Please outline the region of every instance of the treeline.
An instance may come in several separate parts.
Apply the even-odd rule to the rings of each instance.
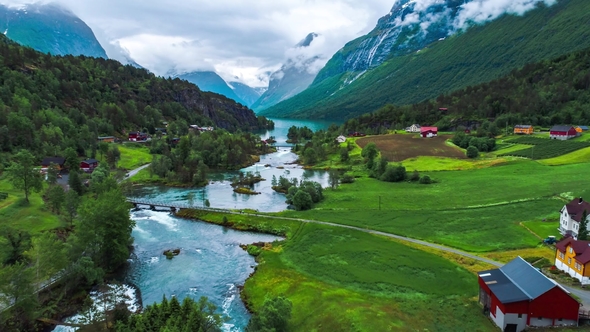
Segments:
[[[31,331],[38,330],[37,317],[58,318],[59,308],[66,308],[69,304],[67,299],[74,293],[85,290],[94,285],[103,283],[105,276],[118,270],[128,259],[132,242],[131,232],[134,224],[129,215],[129,205],[116,181],[105,166],[99,167],[92,175],[91,183],[88,188],[79,182],[75,184],[73,179],[79,179],[76,172],[72,171],[70,176],[71,190],[65,192],[61,186],[56,184],[57,172],[53,171],[48,173],[46,186],[35,166],[33,155],[29,152],[23,150],[16,154],[5,174],[15,187],[29,193],[42,191],[43,186],[47,188],[43,196],[47,207],[67,220],[67,226],[55,232],[46,232],[35,236],[22,228],[6,223],[0,226],[0,308],[12,307],[0,313],[0,331]],[[55,279],[57,284],[40,292],[37,291],[44,285],[48,284]]]
[[[257,118],[252,111],[220,95],[201,91],[194,85],[182,80],[157,77],[145,70],[111,60],[78,56],[51,56],[17,44],[0,35],[0,151],[9,152],[24,148],[39,156],[50,156],[57,155],[69,147],[73,148],[81,155],[90,155],[89,150],[96,151],[97,136],[116,135],[124,136],[127,131],[144,130],[152,133],[166,121],[170,122],[169,134],[176,135],[174,128],[184,131],[188,124],[221,128],[233,131],[257,129],[272,126],[272,122],[264,118]]]
[[[425,125],[438,125],[440,130],[453,130],[459,126],[476,126],[488,120],[501,129],[518,124],[528,124],[545,127],[558,124],[590,124],[590,48],[549,60],[529,64],[501,78],[482,84],[467,87],[449,94],[441,95],[435,99],[404,106],[387,105],[375,112],[349,120],[344,125],[345,131],[361,131],[371,134],[378,134],[388,130],[401,130],[414,123]]]
[[[320,130],[313,132],[306,127],[300,128],[295,128],[292,132],[299,133],[305,133],[305,139],[308,141],[303,144],[297,144],[293,149],[294,152],[303,157],[302,160],[306,165],[312,165],[326,160],[330,154],[337,152],[339,144],[335,139],[341,131],[341,130],[337,125],[331,125],[327,130]]]
[[[304,181],[306,180],[299,181],[295,178],[289,179],[280,175],[278,180],[274,174],[271,183],[273,190],[286,194],[286,203],[292,205],[297,210],[307,210],[312,208],[314,204],[323,200],[323,189],[320,184],[314,181]]]
[[[154,156],[150,168],[152,173],[171,182],[194,185],[202,185],[207,183],[207,174],[210,169],[219,170],[236,170],[249,165],[254,161],[253,157],[265,152],[269,147],[261,143],[259,136],[240,132],[233,134],[223,130],[217,130],[200,133],[192,133],[181,137],[178,142],[168,142],[164,139],[156,139],[151,141],[151,152]]]
[[[419,172],[415,171],[411,174],[408,173],[405,167],[400,164],[398,165],[394,164],[390,164],[384,156],[379,157],[379,150],[374,142],[369,142],[362,150],[361,155],[364,159],[366,164],[366,168],[370,177],[387,182],[398,182],[405,181],[418,182],[421,184],[428,184],[432,183],[432,179],[428,175],[420,176]]]

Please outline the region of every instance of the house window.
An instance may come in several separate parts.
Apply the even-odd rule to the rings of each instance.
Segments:
[[[573,253],[573,249],[571,246],[569,249],[570,254],[571,253]]]
[[[559,318],[558,321],[563,321],[563,318]]]
[[[522,318],[522,314],[518,314],[518,318]]]
[[[543,317],[539,317],[538,320],[543,320]]]
[[[565,254],[561,252],[559,252],[559,256],[562,260],[563,259],[565,258]]]
[[[568,258],[568,264],[572,265],[571,264],[571,258]]]

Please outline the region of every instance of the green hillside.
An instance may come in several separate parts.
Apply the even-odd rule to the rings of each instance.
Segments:
[[[191,83],[177,79],[163,79],[147,71],[107,59],[69,56],[56,57],[38,52],[30,48],[21,46],[0,34],[0,150],[9,152],[22,148],[27,149],[38,155],[54,155],[70,146],[81,152],[96,147],[97,136],[106,135],[124,136],[128,131],[144,130],[155,134],[155,127],[162,127],[162,121],[169,121],[168,134],[183,135],[187,133],[189,123],[204,126],[213,126],[230,130],[252,130],[264,128],[267,124],[265,119],[258,119],[251,110],[221,95],[203,92]]]
[[[562,0],[550,7],[542,5],[538,8],[529,12],[523,17],[505,15],[486,25],[472,27],[465,32],[434,43],[419,52],[390,58],[381,65],[367,72],[351,84],[344,86],[343,81],[352,75],[348,73],[335,76],[326,75],[342,56],[338,52],[318,76],[325,79],[316,81],[306,91],[259,113],[268,116],[307,118],[349,118],[373,111],[389,103],[398,105],[414,103],[469,86],[489,81],[507,74],[512,70],[533,62],[555,57],[590,46],[590,2],[585,0]],[[359,43],[358,39],[350,43]]]

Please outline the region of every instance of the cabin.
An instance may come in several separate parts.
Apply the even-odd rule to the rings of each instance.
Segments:
[[[582,285],[586,285],[590,284],[590,241],[580,241],[569,236],[555,244],[556,248],[555,267],[560,270],[568,274],[573,278],[578,279]]]
[[[335,140],[337,141],[335,142],[342,143],[346,142],[346,137],[343,135],[339,135]]]
[[[51,164],[55,164],[61,172],[65,167],[65,158],[61,157],[47,157],[42,160],[41,165],[42,168],[48,168]]]
[[[583,131],[581,132],[588,131],[589,127],[587,126],[578,126],[578,128],[579,128]]]
[[[580,305],[577,300],[572,297],[569,292],[554,281],[547,277],[521,257],[518,257],[498,269],[478,272],[479,294],[479,303],[484,307],[484,314],[489,316],[494,323],[503,331],[521,332],[527,327],[577,326]]]
[[[98,141],[101,142],[105,142],[110,143],[115,142],[116,138],[115,136],[100,136],[99,138],[98,136]]]
[[[575,239],[577,239],[578,234],[584,211],[588,214],[590,214],[590,203],[585,201],[581,197],[575,199],[571,201],[563,207],[560,211],[560,223],[559,230],[562,235],[567,236],[569,235]],[[590,221],[590,216],[587,216],[585,220]]]
[[[421,126],[417,124],[410,125],[412,126],[406,128],[405,131],[409,133],[419,133],[420,131]]]
[[[361,132],[353,132],[348,134],[350,135],[348,136],[353,137],[363,137],[367,135]]]
[[[514,134],[518,134],[531,135],[534,133],[534,127],[531,125],[516,125],[514,128]]]
[[[148,137],[149,136],[145,133],[139,132],[130,132],[128,135],[129,142],[130,141],[146,141]]]
[[[438,134],[438,128],[436,127],[421,127],[420,130],[420,135],[424,138],[429,138],[436,137]]]
[[[94,159],[86,159],[88,160],[81,161],[80,164],[80,170],[81,168],[84,172],[91,173],[97,166],[98,168],[98,160]]]
[[[573,126],[561,125],[555,125],[557,126],[553,126],[550,130],[550,139],[567,140],[573,138],[577,136],[578,136],[578,132],[576,130]]]

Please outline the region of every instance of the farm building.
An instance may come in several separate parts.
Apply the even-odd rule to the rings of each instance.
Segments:
[[[49,167],[52,163],[56,165],[60,171],[64,169],[65,159],[66,158],[60,157],[47,157],[42,160],[41,165],[42,168],[46,168]]]
[[[576,239],[578,235],[580,223],[585,210],[590,215],[590,203],[586,202],[581,197],[571,201],[563,207],[560,211],[560,225],[559,230],[562,235],[569,235]],[[590,221],[590,216],[586,219]]]
[[[557,125],[553,126],[550,130],[550,138],[552,139],[565,140],[570,139],[575,137],[579,134],[573,126]]]
[[[582,285],[590,284],[590,241],[580,241],[568,236],[563,240],[556,244],[556,249],[555,267],[567,273],[572,277],[578,279]]]
[[[438,134],[438,128],[436,127],[421,127],[420,129],[420,133],[423,138],[427,138],[436,137]]]
[[[579,303],[567,291],[554,281],[548,278],[521,257],[518,257],[505,265],[497,269],[478,272],[478,282],[480,287],[479,298],[480,304],[484,306],[484,313],[489,314],[492,321],[504,331],[520,332],[528,326],[577,326],[578,320]]]
[[[523,134],[530,135],[534,133],[534,129],[532,125],[516,125],[514,128],[514,134]]]
[[[98,168],[98,160],[94,159],[86,159],[88,160],[81,161],[80,164],[80,169],[81,169],[86,172],[91,173],[97,166]]]
[[[130,141],[143,141],[147,140],[147,136],[148,137],[146,133],[138,132],[130,132],[128,135],[129,142]]]
[[[409,127],[406,128],[405,131],[411,133],[419,133],[420,131],[421,126],[417,124],[414,124]]]
[[[106,142],[111,143],[115,141],[115,136],[100,136],[99,138],[98,136],[98,141],[102,142]]]
[[[577,128],[579,128],[583,131],[581,132],[588,131],[589,127],[587,126],[577,126]]]
[[[336,139],[336,140],[338,143],[342,143],[346,142],[346,137],[343,135],[339,135]]]

